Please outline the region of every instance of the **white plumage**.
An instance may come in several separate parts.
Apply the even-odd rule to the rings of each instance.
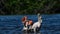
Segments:
[[[36,31],[36,28],[40,28],[42,21],[40,14],[38,14],[38,22],[35,22],[32,27],[33,30]]]

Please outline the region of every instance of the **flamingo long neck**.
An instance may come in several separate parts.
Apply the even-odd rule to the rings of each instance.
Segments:
[[[38,14],[38,23],[41,23],[42,20],[40,14]]]

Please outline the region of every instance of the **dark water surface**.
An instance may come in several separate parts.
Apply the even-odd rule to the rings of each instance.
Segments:
[[[25,32],[27,33],[22,32],[23,25],[21,21],[21,17],[22,19],[23,15],[18,15],[6,16],[0,16],[0,34],[60,34],[60,14],[55,14],[51,15],[41,15],[42,17],[43,22],[42,23],[40,31],[36,33],[29,33]],[[37,21],[37,15],[27,15],[28,17],[28,19],[32,19],[34,23],[35,22]]]

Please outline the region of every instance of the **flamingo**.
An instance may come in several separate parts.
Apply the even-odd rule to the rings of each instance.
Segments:
[[[38,12],[38,21],[33,24],[32,28],[34,31],[35,33],[36,31],[37,30],[35,29],[40,28],[42,21],[40,14]]]

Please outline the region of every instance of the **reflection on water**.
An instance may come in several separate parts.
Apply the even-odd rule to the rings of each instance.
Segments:
[[[21,34],[41,34],[41,32],[36,32],[30,33],[32,32],[27,33],[29,32],[25,32]]]

